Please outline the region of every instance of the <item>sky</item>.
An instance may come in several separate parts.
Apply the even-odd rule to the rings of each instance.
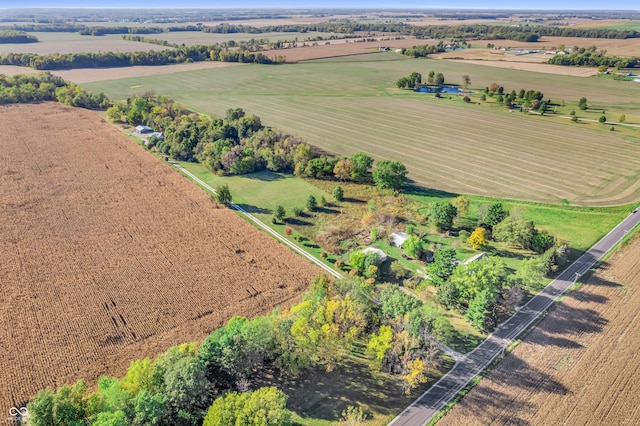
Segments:
[[[0,0],[0,8],[49,7],[70,7],[157,8],[281,8],[285,7],[304,8],[452,8],[475,9],[517,9],[584,10],[588,9],[595,10],[640,10],[639,0],[609,0],[605,2],[601,0],[457,0],[438,1],[430,0],[396,0],[392,1],[368,0],[305,0],[301,1],[289,0],[136,0],[104,0],[100,1],[92,0]]]

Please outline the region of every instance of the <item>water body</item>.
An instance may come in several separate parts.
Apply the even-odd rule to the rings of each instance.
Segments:
[[[463,91],[455,87],[450,86],[434,87],[426,86],[422,86],[424,87],[419,87],[414,89],[415,92],[426,93],[431,93],[452,94],[459,94]]]

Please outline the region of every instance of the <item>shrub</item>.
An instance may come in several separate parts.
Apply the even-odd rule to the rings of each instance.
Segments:
[[[328,253],[324,251],[323,250],[320,254],[320,257],[324,259],[326,259],[328,257]]]
[[[303,209],[298,207],[294,207],[293,210],[294,215],[300,217],[298,216],[302,216],[303,212]]]
[[[317,200],[316,200],[315,196],[311,195],[310,194],[307,200],[306,206],[308,211],[312,212],[316,210],[318,206]]]
[[[344,197],[344,192],[343,188],[339,185],[335,187],[332,193],[333,196],[335,200],[339,202],[343,201]]]
[[[463,99],[465,101],[463,102],[469,103],[471,101],[470,97],[465,95]]]
[[[601,123],[606,123],[607,120],[605,115],[601,115],[603,116],[600,116],[598,121]]]
[[[285,233],[288,237],[289,236],[292,234],[292,228],[288,227],[285,229]]]
[[[341,270],[342,270],[343,267],[345,262],[341,259],[339,259],[335,261],[334,266],[336,269]]]

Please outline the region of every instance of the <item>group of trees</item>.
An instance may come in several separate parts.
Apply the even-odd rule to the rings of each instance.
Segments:
[[[117,104],[107,110],[107,118],[114,122],[125,121],[132,125],[144,124],[163,134],[163,141],[151,137],[147,146],[182,161],[199,161],[215,172],[223,174],[245,174],[262,170],[293,173],[299,176],[365,183],[374,183],[379,189],[400,191],[405,184],[407,172],[406,168],[401,162],[385,160],[379,161],[373,169],[374,159],[364,153],[357,153],[348,158],[338,158],[319,154],[310,146],[298,138],[263,126],[259,117],[245,112],[239,108],[228,110],[225,118],[203,116],[191,112],[167,98],[148,93],[129,98],[126,104]]]
[[[161,65],[205,61],[235,62],[269,64],[283,61],[283,57],[270,58],[259,52],[252,52],[244,50],[224,47],[220,44],[206,46],[202,45],[186,46],[158,51],[116,52],[103,52],[73,53],[40,55],[32,53],[8,53],[0,56],[0,65],[13,65],[30,67],[39,70],[50,70],[80,68],[122,67],[141,65]]]
[[[520,270],[510,277],[503,262],[497,257],[489,257],[461,265],[456,259],[456,249],[444,246],[435,249],[432,262],[427,265],[426,272],[432,284],[437,287],[437,301],[448,309],[454,309],[463,314],[473,326],[481,330],[487,330],[496,325],[500,315],[512,312],[523,297],[524,289],[533,291],[539,290],[538,286],[553,269],[565,249],[563,245],[556,245],[555,238],[546,231],[536,229],[534,223],[517,216],[511,216],[501,203],[495,203],[480,209],[479,225],[471,234],[466,230],[460,230],[458,234],[477,250],[487,250],[491,239],[508,244],[514,248],[533,251],[540,255],[523,261]],[[458,197],[451,202],[445,201],[434,203],[430,213],[431,222],[441,230],[452,229],[454,220],[459,214],[467,212],[468,202],[464,197]],[[412,235],[418,242],[422,244],[422,240]]]
[[[550,64],[572,66],[577,66],[610,67],[618,69],[637,67],[640,61],[639,57],[629,57],[607,56],[605,52],[597,52],[594,45],[592,48],[581,48],[567,55],[555,55],[547,61]]]
[[[39,41],[37,37],[29,34],[23,31],[7,30],[0,30],[0,44],[5,43],[34,43]]]
[[[420,86],[423,82],[422,78],[422,74],[416,72],[412,72],[409,76],[400,78],[396,82],[396,86],[401,89],[413,89]],[[440,86],[444,84],[445,80],[444,74],[440,72],[436,73],[435,71],[431,70],[427,75],[427,77],[424,83],[430,85],[436,85]],[[470,78],[468,76],[464,76],[468,78],[462,80],[467,84],[471,83],[470,82]]]
[[[184,344],[169,349],[154,360],[146,359],[132,362],[124,378],[101,377],[95,392],[90,392],[84,382],[38,393],[28,407],[32,426],[83,425],[178,425],[291,424],[291,414],[285,407],[287,397],[281,390],[271,387],[249,391],[258,379],[262,380],[267,374],[295,377],[312,368],[335,369],[356,341],[364,339],[367,343],[366,353],[373,368],[402,376],[403,391],[409,392],[425,380],[439,362],[439,352],[432,339],[439,338],[446,341],[452,337],[453,330],[441,312],[391,286],[379,293],[379,304],[373,303],[373,288],[357,278],[331,282],[325,276],[315,277],[311,290],[303,296],[303,300],[289,309],[252,319],[233,317],[226,326],[215,330],[200,344]]]
[[[0,75],[0,104],[23,103],[46,101],[57,101],[67,105],[93,109],[104,109],[110,105],[110,100],[102,93],[96,95],[86,91],[76,84],[66,81],[60,77],[52,75],[49,73],[40,73],[36,75],[15,75],[9,77]]]

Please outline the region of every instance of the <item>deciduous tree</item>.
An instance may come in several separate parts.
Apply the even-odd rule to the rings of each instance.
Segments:
[[[439,286],[446,282],[451,275],[455,267],[454,261],[456,257],[456,253],[454,249],[449,247],[443,247],[436,250],[434,254],[433,262],[429,263],[426,270],[432,282],[437,286]]]
[[[216,198],[219,203],[228,206],[232,203],[232,196],[230,192],[229,187],[227,184],[223,184],[216,187]]]
[[[473,249],[478,250],[482,250],[489,246],[489,242],[486,229],[482,227],[478,227],[472,232],[467,241],[472,245]]]
[[[344,158],[338,161],[335,166],[333,171],[336,178],[344,181],[350,179],[354,169],[354,163],[349,159]]]
[[[353,166],[350,177],[354,180],[360,182],[367,181],[371,176],[370,170],[374,162],[373,158],[362,152],[359,152],[350,157]]]
[[[435,203],[432,209],[431,214],[431,218],[435,226],[436,226],[441,230],[449,230],[453,225],[453,221],[456,216],[458,212],[456,207],[451,204],[452,203],[445,201]]]
[[[377,163],[376,167],[373,171],[373,179],[375,184],[378,189],[390,189],[396,191],[401,190],[405,183],[407,172],[407,170],[403,163],[396,161],[382,160]]]

